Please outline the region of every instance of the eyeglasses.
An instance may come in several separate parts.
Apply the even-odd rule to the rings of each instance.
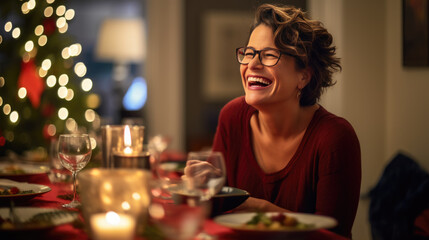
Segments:
[[[238,62],[245,65],[249,64],[252,59],[258,54],[259,56],[259,60],[261,64],[268,67],[273,66],[277,64],[282,54],[286,54],[291,56],[293,55],[288,54],[277,49],[271,48],[266,48],[262,50],[257,50],[251,47],[241,47],[236,49],[236,54]]]

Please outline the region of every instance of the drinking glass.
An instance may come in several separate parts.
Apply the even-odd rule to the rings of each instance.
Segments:
[[[158,199],[152,200],[152,202],[148,211],[153,223],[157,226],[162,233],[164,239],[169,240],[194,240],[201,227],[205,217],[203,206],[193,206],[186,204],[177,204],[164,199]]]
[[[73,200],[69,203],[62,206],[68,208],[75,208],[81,205],[76,198],[76,176],[79,171],[85,167],[91,158],[92,150],[89,136],[86,134],[60,134],[58,142],[58,155],[60,159],[62,165],[67,169],[72,172],[73,180]]]
[[[211,205],[209,200],[221,190],[225,183],[226,173],[223,154],[221,152],[211,151],[199,151],[188,153],[186,164],[182,178],[182,184],[176,189],[172,188],[173,198],[178,197],[186,200],[190,204],[204,206],[205,212],[205,218],[207,218],[210,212]],[[207,233],[201,228],[200,232],[196,238],[205,240],[209,239],[213,239],[215,238]]]
[[[224,159],[222,152],[202,151],[188,153],[185,159],[165,159],[162,157],[158,158],[155,168],[158,178],[163,190],[169,194],[173,203],[169,202],[168,198],[159,198],[159,204],[155,201],[151,207],[160,211],[150,211],[152,218],[157,219],[156,223],[161,224],[161,228],[167,236],[175,235],[177,239],[180,233],[186,233],[182,239],[187,239],[192,235],[192,239],[213,239],[215,238],[202,230],[204,219],[208,217],[210,210],[211,204],[209,200],[220,191],[225,182],[226,174]],[[174,212],[172,217],[188,223],[184,225],[176,224],[169,224],[168,221],[169,212]],[[152,212],[161,212],[160,216],[165,217],[167,221]],[[175,211],[170,209],[183,209]]]
[[[200,201],[208,201],[221,190],[225,183],[226,173],[223,154],[221,152],[207,151],[188,152],[186,164],[182,178],[182,184],[178,190],[188,196],[198,196]]]
[[[176,186],[182,182],[181,176],[184,174],[184,168],[186,164],[186,154],[183,154],[176,152],[165,151],[168,147],[170,140],[169,138],[162,135],[156,135],[149,140],[148,146],[151,157],[151,167],[152,173],[154,177],[157,181],[156,188],[152,189],[155,195],[164,199],[171,199],[171,195],[169,189]]]

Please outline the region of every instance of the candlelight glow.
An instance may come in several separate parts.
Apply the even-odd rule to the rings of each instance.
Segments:
[[[141,195],[139,193],[135,192],[132,194],[133,199],[138,200],[142,199],[141,198]]]
[[[161,219],[165,216],[165,212],[163,206],[159,204],[152,204],[149,208],[149,212],[150,216],[156,219]]]
[[[120,221],[120,218],[118,214],[112,211],[110,211],[106,213],[106,221],[110,224],[114,225],[118,225]]]

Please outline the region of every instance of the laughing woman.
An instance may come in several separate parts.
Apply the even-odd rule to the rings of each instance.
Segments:
[[[332,44],[332,37],[319,21],[310,20],[301,10],[292,7],[264,4],[258,8],[247,46],[236,49],[245,96],[239,97],[228,103],[221,111],[212,150],[223,152],[227,167],[227,185],[247,190],[252,196],[235,210],[240,211],[289,211],[319,214],[334,217],[338,222],[338,226],[332,230],[347,237],[351,237],[351,230],[357,210],[361,180],[361,161],[359,141],[353,128],[348,121],[329,112],[317,103],[324,89],[333,85],[332,76],[334,72],[341,70],[340,61],[335,55],[335,48]]]

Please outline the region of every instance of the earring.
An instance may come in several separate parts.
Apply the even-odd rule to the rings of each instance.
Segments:
[[[297,95],[297,99],[300,99],[301,94],[302,90],[303,89],[298,89]]]

